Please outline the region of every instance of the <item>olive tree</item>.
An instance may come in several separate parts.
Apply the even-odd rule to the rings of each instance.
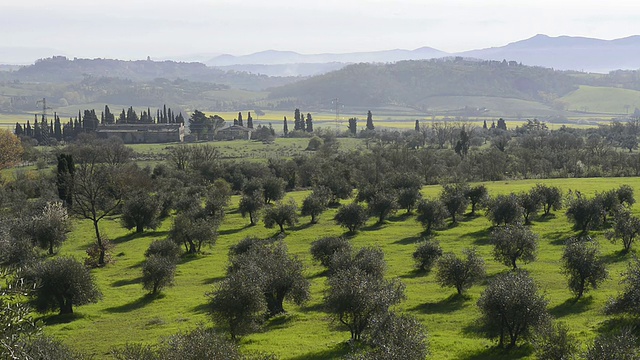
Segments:
[[[263,216],[263,220],[266,228],[273,228],[277,224],[280,230],[280,233],[284,233],[284,226],[294,226],[298,222],[297,205],[293,199],[289,199],[289,202],[279,202],[265,209]]]
[[[239,336],[249,333],[257,329],[267,310],[265,296],[261,293],[262,284],[264,280],[260,270],[256,265],[248,265],[241,270],[229,273],[225,279],[216,286],[215,290],[207,294],[211,313],[216,323],[229,331],[231,338],[235,340]]]
[[[156,229],[160,224],[160,218],[161,205],[158,197],[149,194],[145,192],[138,192],[130,196],[128,196],[123,203],[121,220],[122,224],[125,228],[130,230],[135,228],[137,233],[142,233],[146,229]]]
[[[549,317],[546,307],[548,302],[543,296],[538,294],[537,285],[526,271],[515,271],[499,274],[488,286],[478,301],[478,306],[482,315],[481,319],[490,335],[499,336],[499,347],[505,346],[505,340],[507,340],[506,346],[510,348],[515,346],[519,339],[530,334],[531,330],[548,323]]]
[[[443,185],[443,189],[440,195],[440,200],[448,212],[452,219],[452,223],[457,223],[456,215],[463,215],[468,206],[469,202],[466,196],[465,196],[468,190],[468,185],[463,183],[457,184],[449,184]]]
[[[416,250],[413,254],[413,257],[416,263],[416,265],[419,271],[430,272],[432,268],[436,263],[438,259],[442,256],[443,252],[439,242],[431,240],[425,240],[420,242]]]
[[[351,246],[348,240],[342,237],[325,237],[312,242],[310,251],[313,259],[321,263],[321,265],[329,269],[333,258],[336,253],[344,252],[351,253]]]
[[[352,203],[350,204],[341,206],[335,216],[334,219],[337,224],[348,229],[350,233],[354,233],[365,224],[368,219],[368,214],[364,207],[356,203]]]
[[[600,256],[596,241],[587,241],[576,239],[570,239],[566,244],[562,258],[562,263],[563,271],[568,278],[569,289],[576,295],[576,300],[580,299],[585,292],[590,288],[597,289],[598,285],[608,278],[608,274],[604,262]]]
[[[534,352],[538,360],[566,360],[575,359],[580,347],[578,342],[575,336],[569,333],[569,329],[566,324],[559,322],[550,323],[539,327],[535,333],[533,339]]]
[[[334,320],[347,327],[351,335],[351,341],[360,341],[363,333],[371,324],[372,319],[378,315],[387,313],[390,307],[400,302],[404,297],[404,286],[399,280],[387,280],[381,277],[369,274],[356,267],[339,270],[330,276],[328,281],[329,287],[324,298],[326,308]]]
[[[243,195],[239,203],[239,210],[243,218],[248,215],[250,220],[250,225],[253,226],[255,225],[259,218],[259,211],[263,208],[264,204],[260,194],[257,192],[253,192],[248,194],[243,194]]]
[[[377,224],[381,224],[392,214],[398,209],[398,205],[396,201],[395,197],[392,193],[386,192],[377,192],[368,202],[368,207],[367,209],[370,215],[378,218]]]
[[[468,189],[465,194],[465,196],[469,201],[471,205],[471,215],[475,215],[475,213],[478,207],[486,204],[489,199],[488,191],[485,185],[478,185]]]
[[[594,341],[593,345],[589,346],[588,349],[584,355],[584,360],[636,360],[640,359],[640,350],[637,345],[638,339],[633,333],[631,329],[625,328],[615,333],[603,334],[597,337]]]
[[[493,252],[495,260],[513,268],[514,270],[517,269],[517,261],[520,260],[525,263],[533,262],[536,258],[537,244],[538,237],[528,228],[519,224],[514,225],[508,225],[504,227],[499,227],[493,230],[491,234],[491,241],[495,247]]]
[[[596,198],[589,199],[581,195],[571,200],[567,209],[566,214],[568,218],[574,225],[574,230],[578,230],[582,232],[582,234],[587,234],[589,230],[597,228],[600,224],[602,219],[601,215],[604,211],[601,202]]]
[[[370,348],[363,352],[346,358],[349,360],[383,359],[388,360],[398,359],[415,360],[424,360],[429,354],[429,350],[426,331],[420,321],[408,315],[398,315],[392,312],[373,317],[370,328],[365,334],[364,341]]]
[[[217,237],[217,228],[204,216],[193,211],[188,211],[183,213],[178,213],[174,219],[172,226],[169,232],[169,238],[178,244],[184,244],[186,253],[194,254],[199,253],[203,244],[214,244]]]
[[[491,220],[494,225],[503,225],[514,224],[520,221],[523,212],[522,208],[518,202],[517,196],[513,193],[508,195],[499,195],[489,200],[486,216]]]
[[[521,208],[523,217],[526,225],[531,225],[531,217],[535,216],[538,212],[542,204],[541,199],[536,191],[533,189],[528,192],[524,192],[517,195],[517,201]]]
[[[43,249],[47,249],[51,256],[54,252],[54,248],[60,246],[66,239],[67,234],[71,229],[71,224],[66,209],[61,202],[51,202],[46,204],[42,211],[32,218],[27,230],[34,243]]]
[[[325,211],[328,205],[328,196],[324,196],[318,193],[314,190],[310,195],[303,200],[301,211],[301,216],[310,216],[312,225],[317,223],[317,217]]]
[[[458,295],[462,295],[464,291],[468,289],[474,284],[480,281],[485,275],[485,267],[483,259],[478,254],[475,248],[463,250],[464,259],[459,258],[453,253],[445,253],[438,261],[436,278],[438,283],[443,287],[455,287],[457,291]]]
[[[36,283],[36,289],[31,295],[35,297],[34,301],[36,308],[39,312],[45,313],[49,311],[58,309],[60,314],[69,314],[73,313],[73,305],[77,306],[96,302],[101,298],[101,294],[97,287],[94,279],[87,268],[82,264],[73,258],[69,257],[60,257],[39,263],[29,270],[26,278]]]
[[[614,218],[613,230],[606,233],[607,238],[614,242],[619,239],[622,240],[624,253],[628,253],[632,245],[640,234],[640,218],[633,216],[627,209],[616,214]]]
[[[142,276],[143,288],[152,294],[156,294],[165,287],[172,285],[176,268],[176,263],[175,258],[167,257],[156,255],[151,255],[146,260],[142,266]]]
[[[640,260],[634,258],[629,264],[627,269],[620,284],[624,285],[624,289],[618,294],[616,298],[610,300],[604,309],[607,314],[615,314],[626,313],[635,316],[640,315]]]
[[[444,225],[444,221],[448,216],[447,210],[442,202],[437,199],[431,200],[427,199],[420,202],[417,209],[418,214],[417,219],[424,227],[424,233],[427,235],[431,234],[431,230],[439,228]]]
[[[562,207],[562,192],[560,188],[553,186],[549,186],[542,184],[537,184],[532,190],[540,200],[543,208],[543,215],[546,216],[550,215],[551,210],[560,210]]]
[[[288,254],[288,250],[285,243],[281,241],[272,242],[266,241],[254,241],[246,247],[242,253],[237,253],[231,257],[230,273],[241,271],[257,267],[261,280],[259,286],[265,300],[269,316],[274,316],[285,312],[283,304],[285,300],[290,301],[298,305],[305,303],[309,298],[309,281],[303,276],[303,263],[296,257]]]

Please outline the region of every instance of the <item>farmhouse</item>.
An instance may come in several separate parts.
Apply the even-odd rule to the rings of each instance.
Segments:
[[[160,124],[107,124],[98,126],[96,133],[99,138],[118,137],[122,139],[124,143],[130,144],[139,143],[153,143],[184,142],[185,127],[183,123],[162,123]]]
[[[222,129],[217,132],[216,137],[217,140],[250,140],[253,129],[246,127],[238,125],[233,125]]]

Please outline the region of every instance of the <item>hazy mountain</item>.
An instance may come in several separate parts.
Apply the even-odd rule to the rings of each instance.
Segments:
[[[235,56],[226,54],[215,57],[206,62],[207,65],[212,66],[247,65],[253,64],[266,65],[296,64],[311,63],[350,63],[373,62],[393,62],[403,60],[429,59],[447,56],[450,55],[439,50],[427,47],[423,47],[415,50],[404,50],[400,49],[381,51],[334,54],[330,53],[322,54],[301,54],[290,51],[280,51],[270,50],[242,56]]]
[[[459,56],[470,57],[488,60],[513,60],[528,65],[540,66],[563,70],[573,70],[604,73],[618,69],[640,69],[640,36],[632,36],[620,39],[610,40],[566,36],[552,37],[544,35],[537,35],[532,38],[512,43],[504,46],[470,51],[455,54]]]
[[[264,65],[260,64],[235,65],[221,66],[216,66],[215,68],[223,70],[229,70],[253,73],[254,74],[261,74],[269,76],[301,76],[305,77],[319,75],[332,71],[338,70],[348,65],[348,63],[329,62],[331,63],[307,63],[285,64]]]

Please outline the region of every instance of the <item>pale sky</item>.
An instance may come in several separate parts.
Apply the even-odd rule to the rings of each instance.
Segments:
[[[567,35],[611,39],[640,34],[640,0],[538,0],[534,1],[462,0],[437,1],[427,0],[298,0],[242,1],[220,0],[55,0],[0,0],[0,47],[31,47],[56,49],[68,57],[134,59],[172,57],[201,53],[226,53],[241,55],[269,49],[294,51],[307,54],[330,52],[336,53],[393,49],[397,48],[410,49],[428,46],[449,52],[455,52],[502,45],[541,33],[552,36]]]

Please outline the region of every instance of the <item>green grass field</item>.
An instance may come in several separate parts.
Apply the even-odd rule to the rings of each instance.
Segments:
[[[102,220],[101,229],[116,246],[112,253],[114,262],[105,268],[93,270],[104,296],[99,303],[76,308],[76,314],[70,318],[61,318],[52,314],[44,317],[46,333],[57,336],[72,346],[102,358],[109,358],[109,349],[130,342],[152,343],[179,330],[187,330],[199,323],[212,324],[207,312],[205,293],[212,290],[215,283],[224,277],[229,247],[246,236],[268,237],[275,234],[274,229],[265,229],[262,224],[252,227],[237,213],[237,195],[229,207],[216,244],[195,258],[185,258],[179,263],[174,287],[168,288],[159,299],[146,298],[140,282],[143,253],[152,240],[165,238],[171,223],[167,219],[157,231],[138,235],[123,229],[115,217]],[[375,228],[372,220],[368,226],[351,239],[353,247],[378,246],[384,251],[390,278],[400,278],[407,286],[407,298],[396,310],[415,315],[428,329],[433,359],[495,359],[532,358],[530,346],[526,346],[507,352],[493,349],[496,342],[479,335],[475,322],[479,316],[476,303],[486,284],[472,287],[464,299],[454,297],[455,289],[442,289],[435,282],[435,274],[421,275],[414,272],[412,256],[422,229],[415,219],[401,211],[384,225]],[[326,288],[322,267],[312,261],[309,252],[311,242],[323,236],[339,236],[345,232],[331,221],[337,209],[330,209],[321,216],[319,224],[309,225],[309,218],[302,218],[298,226],[287,231],[286,243],[290,251],[301,259],[306,267],[305,273],[311,284],[311,301],[302,307],[285,304],[288,314],[271,320],[265,326],[263,331],[243,338],[241,342],[243,349],[271,352],[283,359],[331,359],[345,353],[349,332],[331,323],[322,308],[323,294]],[[632,254],[620,256],[621,245],[608,242],[600,231],[595,233],[609,268],[610,278],[597,290],[590,292],[577,305],[571,302],[572,296],[560,271],[560,260],[564,240],[574,234],[562,211],[558,211],[552,218],[534,222],[533,231],[540,235],[538,260],[522,267],[530,272],[549,301],[549,310],[557,319],[566,322],[571,330],[584,344],[610,325],[602,311],[605,301],[618,293],[620,276]],[[463,248],[476,245],[485,259],[489,278],[508,269],[492,259],[488,236],[490,224],[484,216],[474,218],[465,218],[458,226],[437,232],[437,237],[445,251],[460,253]],[[544,180],[544,184],[560,186],[564,191],[577,189],[588,195],[624,184],[630,185],[640,194],[640,178]],[[77,220],[73,232],[58,253],[83,258],[85,249],[94,241],[90,222]],[[538,182],[532,180],[486,183],[491,194],[525,191]],[[441,189],[437,186],[428,186],[422,191],[426,197],[436,196]],[[302,191],[287,194],[300,204],[308,192]],[[634,206],[634,213],[640,212],[640,207]]]
[[[634,109],[640,106],[640,91],[618,88],[586,86],[580,86],[580,88],[559,99],[567,103],[570,111],[595,113],[624,115],[633,113]]]

